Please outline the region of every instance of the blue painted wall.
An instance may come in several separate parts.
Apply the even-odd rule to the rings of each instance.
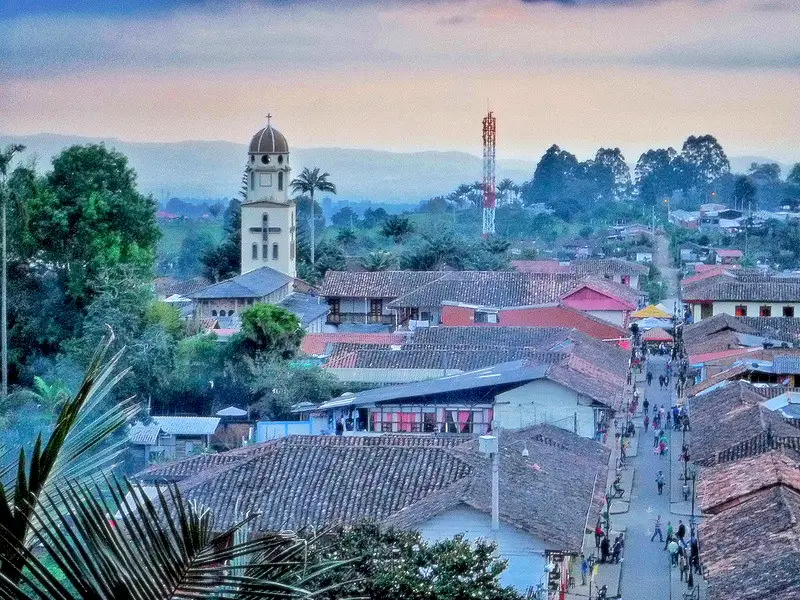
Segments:
[[[500,556],[508,561],[508,566],[501,579],[503,584],[513,586],[522,592],[545,581],[542,577],[544,573],[545,560],[544,556],[545,544],[526,532],[501,522],[498,538]],[[419,529],[425,538],[430,541],[452,537],[461,532],[469,539],[474,541],[479,538],[492,539],[491,516],[464,505],[436,517],[422,524]]]

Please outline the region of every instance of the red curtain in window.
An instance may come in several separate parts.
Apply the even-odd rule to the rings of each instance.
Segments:
[[[468,432],[468,426],[470,421],[471,411],[458,411],[458,418],[459,428],[460,432],[464,433]]]
[[[373,431],[378,432],[382,431],[381,430],[381,420],[380,422],[381,416],[380,411],[376,411],[372,413],[373,419]]]
[[[411,432],[412,428],[412,424],[415,420],[415,413],[404,413],[400,413],[400,424],[399,431],[404,432]]]

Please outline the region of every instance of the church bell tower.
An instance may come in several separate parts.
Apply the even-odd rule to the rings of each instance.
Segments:
[[[285,137],[271,125],[271,115],[267,115],[267,125],[253,136],[249,145],[246,172],[247,196],[241,207],[241,272],[245,273],[266,266],[296,278],[296,208],[288,193],[290,183],[289,148]]]

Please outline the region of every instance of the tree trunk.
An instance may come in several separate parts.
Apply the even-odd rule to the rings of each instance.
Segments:
[[[314,192],[313,187],[310,194],[311,198],[311,221],[310,225],[311,237],[311,250],[310,254],[312,267],[315,263],[315,211]]]

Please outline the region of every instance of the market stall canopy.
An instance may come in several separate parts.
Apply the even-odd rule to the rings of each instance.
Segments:
[[[663,319],[669,319],[673,316],[655,305],[652,304],[631,314],[631,318],[638,319],[650,318]]]
[[[643,334],[643,340],[646,342],[673,342],[673,337],[668,332],[661,328],[655,328],[649,330]]]
[[[648,317],[635,322],[641,331],[657,328],[667,329],[671,329],[673,325],[671,320],[667,319],[660,319],[652,317]]]

